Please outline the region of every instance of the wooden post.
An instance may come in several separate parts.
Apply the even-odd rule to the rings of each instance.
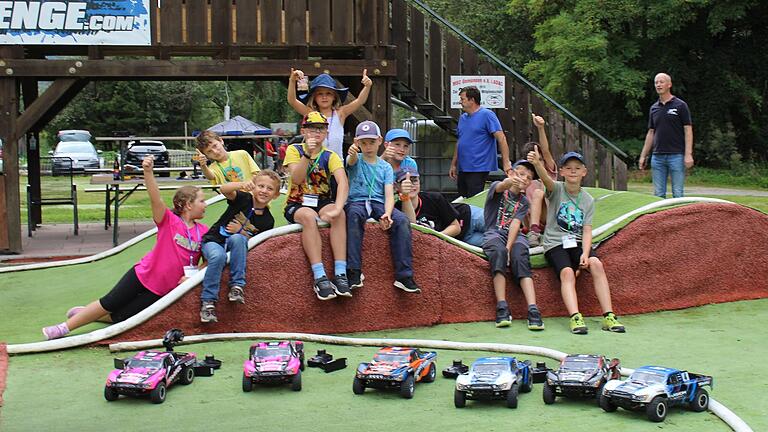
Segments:
[[[598,187],[609,189],[613,189],[612,175],[613,171],[612,166],[612,159],[613,161],[612,153],[607,150],[603,145],[599,145],[598,150],[599,169],[598,176]]]
[[[0,241],[7,239],[4,243],[0,243],[0,249],[7,250],[13,253],[18,253],[22,252],[21,235],[19,177],[18,150],[18,138],[16,134],[16,120],[18,116],[18,95],[17,91],[18,83],[16,78],[0,78],[0,137],[4,141],[3,152],[4,202],[0,202],[0,207],[5,209],[0,215],[0,229],[3,233],[0,237]]]
[[[583,138],[583,155],[585,159],[587,168],[587,174],[582,184],[587,187],[594,187],[597,176],[595,169],[597,165],[595,162],[597,157],[594,138],[586,134]]]
[[[41,196],[40,165],[39,140],[39,131],[33,129],[26,135],[27,151],[27,170],[28,174],[27,181],[32,199],[39,203]],[[38,98],[38,81],[34,79],[26,79],[22,81],[22,93],[25,110]],[[31,214],[28,215],[33,224],[38,225],[42,223],[41,205],[35,205],[31,207]],[[36,144],[33,149],[29,144],[30,137],[34,139]]]
[[[390,97],[390,93],[391,79],[386,77],[375,77],[371,77],[373,83],[369,97],[370,109],[373,119],[380,128],[383,135],[391,126],[391,113],[392,111]]]
[[[615,171],[615,180],[614,189],[616,190],[627,191],[627,183],[628,179],[627,166],[625,162],[616,156],[614,154],[613,158],[613,162]]]

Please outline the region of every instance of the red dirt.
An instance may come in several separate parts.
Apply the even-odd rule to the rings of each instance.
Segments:
[[[8,358],[7,347],[5,343],[0,343],[0,407],[3,406],[3,398],[2,396],[6,386],[7,373],[8,365]]]
[[[344,333],[460,322],[489,321],[494,318],[494,299],[488,266],[485,260],[431,236],[413,231],[415,278],[422,288],[422,294],[409,294],[394,288],[387,234],[375,225],[368,225],[363,254],[365,286],[354,292],[354,298],[319,301],[312,290],[311,272],[300,243],[300,233],[269,240],[250,251],[247,274],[246,305],[232,305],[226,299],[226,283],[222,282],[221,300],[217,305],[218,324],[199,324],[199,286],[149,321],[121,335],[118,340],[139,340],[160,337],[168,328],[179,327],[187,334],[273,331],[327,333]],[[706,304],[768,297],[768,256],[764,253],[768,239],[768,215],[737,205],[696,204],[642,216],[602,244],[598,252],[607,270],[615,311],[621,315],[684,308]],[[533,271],[539,307],[545,316],[563,316],[567,314],[559,294],[559,285],[550,267]],[[577,283],[581,311],[587,315],[599,315],[601,311],[591,286],[591,277],[586,273]],[[509,284],[508,299],[514,317],[524,317],[526,305],[518,288]],[[333,267],[326,229],[323,235],[326,270]]]

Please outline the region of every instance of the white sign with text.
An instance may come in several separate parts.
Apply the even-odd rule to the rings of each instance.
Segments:
[[[450,76],[451,88],[451,108],[456,108],[461,109],[459,93],[461,88],[470,86],[474,86],[478,88],[481,94],[481,106],[491,109],[506,108],[505,80],[505,76]]]

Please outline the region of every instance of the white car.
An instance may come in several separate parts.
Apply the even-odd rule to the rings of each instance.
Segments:
[[[87,168],[103,168],[103,160],[100,155],[102,151],[97,151],[91,142],[85,141],[60,141],[57,145],[54,151],[48,153],[52,156],[52,175],[57,175],[68,174],[72,171],[77,171],[82,172]]]

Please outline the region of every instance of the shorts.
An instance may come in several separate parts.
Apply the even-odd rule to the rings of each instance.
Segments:
[[[583,251],[582,250],[582,243],[578,242],[575,248],[564,249],[561,244],[545,252],[545,259],[553,268],[558,281],[562,270],[568,267],[572,268],[575,271],[579,269],[579,260]],[[590,249],[590,257],[597,257],[594,249]]]
[[[135,315],[148,307],[162,297],[147,289],[139,280],[135,271],[135,267],[132,267],[118,282],[113,289],[99,300],[102,307],[109,312],[113,322],[121,322]]]
[[[485,184],[489,176],[489,172],[459,172],[457,178],[458,194],[466,198],[469,198],[481,192],[485,189]]]
[[[484,238],[482,247],[489,261],[491,275],[493,276],[497,273],[505,274],[508,268],[519,284],[520,279],[532,277],[529,255],[529,249],[527,239],[523,236],[519,234],[514,243],[510,254],[508,255],[506,247],[506,238],[495,232],[487,232]]]
[[[284,216],[287,221],[291,224],[296,223],[294,219],[295,214],[300,208],[305,207],[310,208],[314,210],[319,214],[320,210],[324,207],[335,202],[329,199],[327,200],[319,200],[318,205],[319,206],[313,207],[306,206],[301,203],[297,202],[288,202],[285,207],[284,212]]]

